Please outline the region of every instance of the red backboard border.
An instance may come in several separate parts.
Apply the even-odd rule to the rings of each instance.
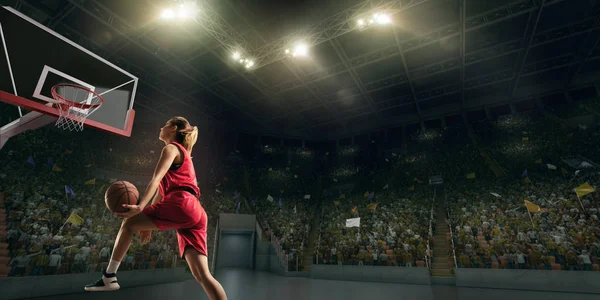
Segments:
[[[16,106],[23,107],[40,113],[58,118],[59,114],[58,109],[54,107],[45,105],[41,103],[23,98],[7,92],[0,90],[0,101]],[[135,117],[135,110],[130,108],[127,113],[125,128],[123,129],[116,128],[93,120],[87,119],[84,123],[86,126],[98,129],[109,133],[126,137],[130,137],[132,130]]]

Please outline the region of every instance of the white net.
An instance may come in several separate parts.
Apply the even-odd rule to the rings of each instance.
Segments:
[[[82,131],[84,123],[88,116],[89,116],[98,109],[103,102],[103,99],[98,95],[84,87],[81,87],[69,85],[58,85],[53,88],[52,93],[54,98],[57,102],[56,104],[59,111],[59,117],[55,124],[55,126],[64,130],[75,131]]]

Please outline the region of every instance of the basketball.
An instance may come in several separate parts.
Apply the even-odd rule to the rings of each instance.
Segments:
[[[110,185],[105,194],[105,204],[109,210],[115,213],[123,213],[128,211],[129,209],[122,206],[124,204],[133,205],[137,205],[139,200],[139,192],[135,186],[129,182],[125,181],[117,181]]]

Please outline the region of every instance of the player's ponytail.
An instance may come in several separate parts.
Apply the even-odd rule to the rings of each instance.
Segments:
[[[168,122],[172,125],[177,126],[176,141],[184,146],[191,156],[192,149],[195,144],[197,140],[198,132],[198,128],[195,126],[191,126],[189,122],[185,118],[181,117],[174,117]]]
[[[198,132],[198,128],[195,126],[193,126],[181,132],[185,135],[184,136],[182,144],[188,151],[188,152],[191,156],[193,146],[194,146],[197,140]]]

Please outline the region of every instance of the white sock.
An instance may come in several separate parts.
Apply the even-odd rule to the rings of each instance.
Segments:
[[[119,261],[113,260],[111,259],[106,270],[106,273],[110,274],[112,273],[116,273],[121,262]]]

